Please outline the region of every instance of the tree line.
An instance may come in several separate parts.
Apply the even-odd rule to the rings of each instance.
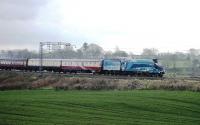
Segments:
[[[67,59],[71,59],[75,58],[82,59],[93,59],[114,58],[151,58],[149,59],[155,58],[159,59],[159,60],[164,66],[168,72],[168,74],[175,75],[191,75],[196,76],[200,75],[200,50],[198,49],[190,49],[186,52],[177,52],[173,53],[167,52],[168,53],[159,52],[159,50],[154,48],[147,48],[143,49],[143,52],[139,55],[138,55],[121,50],[117,47],[116,48],[114,52],[112,51],[105,51],[102,47],[98,45],[93,43],[89,44],[88,43],[84,43],[80,48],[76,49],[70,46],[67,46],[63,49],[44,53],[44,58],[54,58],[59,59],[57,58]],[[1,50],[0,53],[0,58],[39,58],[39,53],[35,51],[30,51],[26,49],[22,50]]]

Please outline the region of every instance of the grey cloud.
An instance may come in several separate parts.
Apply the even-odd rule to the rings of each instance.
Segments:
[[[47,0],[0,0],[0,49],[5,49],[14,47],[20,47],[18,48],[24,47],[28,45],[34,45],[30,43],[39,40],[37,39],[42,39],[41,37],[45,29],[42,29],[40,26],[36,25],[35,19],[36,20],[39,13],[40,7],[45,7],[46,3],[47,5]]]
[[[56,24],[47,25],[43,24],[39,25],[33,21],[28,20],[24,21],[13,21],[12,23],[10,22],[4,21],[0,21],[0,28],[1,26],[0,33],[0,50],[5,49],[19,48],[17,49],[25,48],[37,50],[39,45],[39,42],[52,41],[63,41],[72,42],[75,44],[77,44],[84,41],[88,41],[88,39],[86,38],[81,34],[77,32],[76,33],[66,32],[63,31],[62,27]],[[79,43],[74,43],[77,42]]]
[[[9,21],[16,20],[21,20],[34,19],[37,15],[37,11],[38,13],[39,8],[47,3],[47,0],[0,0],[0,20],[5,20]]]
[[[87,38],[77,32],[70,32],[75,29],[64,29],[60,23],[53,20],[54,18],[58,18],[59,21],[59,19],[58,15],[51,13],[56,12],[57,8],[51,5],[50,2],[52,0],[0,0],[0,50],[5,49],[12,49],[14,48],[19,49],[23,48],[34,49],[38,49],[39,42],[42,41],[63,41],[67,40],[68,41],[72,41],[77,40],[74,42],[85,40],[85,42]]]

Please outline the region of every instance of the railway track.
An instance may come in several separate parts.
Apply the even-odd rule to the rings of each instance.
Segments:
[[[179,79],[184,80],[191,80],[200,81],[200,77],[193,77],[187,76],[181,77],[183,76],[179,77],[165,77],[165,76],[161,78],[162,77],[152,77],[136,76],[132,76],[116,75],[107,75],[86,73],[68,73],[64,74],[66,73],[50,72],[42,72],[43,75],[41,76],[40,72],[34,72],[15,70],[8,71],[2,70],[0,70],[0,73],[6,72],[9,73],[17,73],[25,75],[35,75],[39,77],[43,77],[47,76],[52,75],[59,77],[63,77],[80,78],[94,78],[111,79],[130,79],[147,80],[167,80],[165,79],[170,80],[170,79],[173,80],[177,80],[175,79],[181,80]]]

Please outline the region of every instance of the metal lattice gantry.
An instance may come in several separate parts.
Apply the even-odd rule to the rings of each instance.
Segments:
[[[61,46],[71,46],[71,44],[66,42],[40,42],[39,51],[40,61],[40,65],[39,70],[41,75],[42,75],[43,65],[43,58],[44,50],[44,46],[46,46],[48,51],[50,52],[54,50],[59,50],[63,47]]]

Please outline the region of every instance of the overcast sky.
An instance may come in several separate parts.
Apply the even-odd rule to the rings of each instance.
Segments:
[[[184,51],[190,48],[200,49],[200,0],[0,0],[0,49],[20,49],[25,48],[37,50],[40,41],[66,41],[71,42],[78,47],[85,42],[99,44],[107,50],[113,50],[117,46],[123,50],[130,51],[137,53],[142,51],[143,48],[156,48],[162,51]]]

